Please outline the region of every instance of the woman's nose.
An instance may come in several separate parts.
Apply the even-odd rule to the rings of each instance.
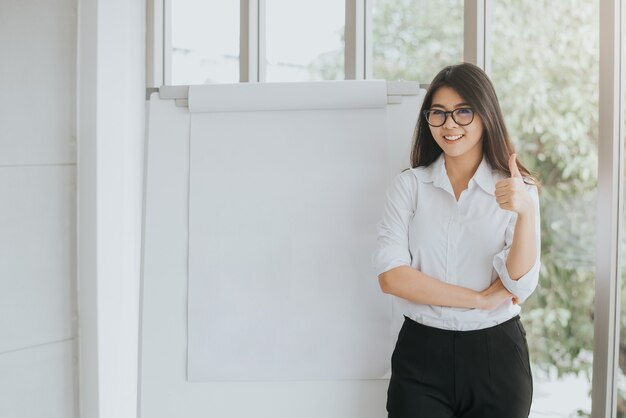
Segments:
[[[458,126],[456,122],[454,120],[452,116],[452,114],[446,114],[446,118],[443,125],[444,128],[453,128]]]

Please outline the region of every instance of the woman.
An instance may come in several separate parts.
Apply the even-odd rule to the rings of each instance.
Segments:
[[[486,74],[473,64],[464,63],[444,68],[434,79],[424,99],[418,119],[411,156],[411,168],[397,175],[389,186],[383,216],[378,225],[378,248],[373,257],[382,291],[395,296],[405,317],[391,360],[392,372],[388,389],[387,408],[390,418],[515,418],[528,416],[532,398],[532,378],[524,329],[519,318],[520,306],[538,285],[540,244],[538,183],[518,160],[507,132],[495,91]]]

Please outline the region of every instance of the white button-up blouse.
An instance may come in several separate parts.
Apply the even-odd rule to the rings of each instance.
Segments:
[[[395,176],[387,190],[387,198],[382,217],[377,226],[378,236],[378,246],[372,257],[377,275],[402,265],[410,266],[432,277],[449,283],[478,291],[486,289],[498,276],[509,291],[519,298],[518,304],[514,304],[509,300],[493,310],[469,309],[417,304],[401,298],[394,298],[403,314],[424,325],[451,330],[473,330],[487,328],[503,322],[517,315],[521,309],[519,305],[533,292],[538,283],[540,264],[540,222],[537,186],[527,185],[535,205],[537,259],[531,269],[517,281],[511,279],[506,267],[506,261],[512,242],[517,214],[500,208],[495,197],[495,183],[507,176],[492,169],[485,157],[457,202],[445,168],[443,153],[431,166],[408,169]]]

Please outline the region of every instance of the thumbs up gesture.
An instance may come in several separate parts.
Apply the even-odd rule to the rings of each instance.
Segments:
[[[516,162],[516,154],[512,154],[509,159],[509,166],[512,177],[498,181],[496,184],[495,194],[497,203],[503,209],[515,212],[521,215],[526,215],[533,212],[533,201],[526,187]]]

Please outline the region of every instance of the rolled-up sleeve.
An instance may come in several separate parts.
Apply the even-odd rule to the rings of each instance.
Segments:
[[[386,200],[381,220],[377,224],[377,247],[372,256],[372,262],[377,275],[381,274],[398,266],[411,264],[411,258],[408,239],[408,225],[414,213],[415,201],[415,186],[411,185],[409,180],[412,173],[405,171],[394,178],[387,189]]]
[[[529,191],[534,202],[535,212],[536,261],[529,271],[517,280],[511,278],[507,269],[506,262],[512,245],[517,214],[514,214],[507,228],[505,236],[505,246],[502,251],[495,255],[493,263],[493,267],[498,274],[503,284],[510,292],[518,297],[518,303],[522,303],[530,296],[537,286],[539,278],[541,263],[540,264],[541,243],[539,198],[536,186],[529,186]]]

